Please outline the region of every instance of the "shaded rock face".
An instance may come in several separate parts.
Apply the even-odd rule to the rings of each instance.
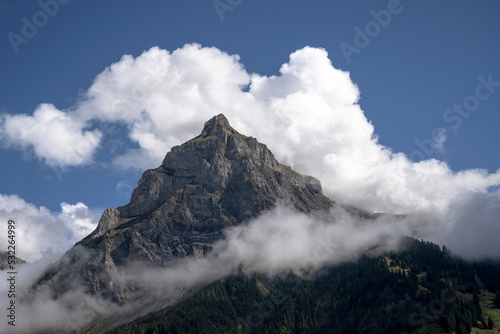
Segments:
[[[199,136],[179,146],[174,147],[166,156],[160,167],[145,171],[132,195],[130,203],[116,209],[110,208],[105,211],[96,230],[78,244],[90,250],[92,254],[84,261],[74,261],[78,266],[61,266],[53,279],[64,280],[76,271],[80,280],[90,292],[119,303],[124,303],[134,297],[134,288],[121,282],[118,274],[120,266],[135,262],[156,267],[160,267],[189,255],[202,256],[211,250],[213,244],[223,237],[223,229],[228,226],[240,224],[272,208],[279,202],[303,212],[322,210],[327,211],[335,204],[322,194],[320,182],[313,177],[302,175],[279,163],[269,149],[254,138],[240,134],[230,126],[228,120],[221,114],[206,122]],[[70,254],[77,250],[70,250],[66,256]],[[54,285],[66,286],[60,282]]]
[[[10,266],[13,264],[14,268],[18,268],[19,265],[24,264],[27,262],[17,257],[13,258],[9,257],[9,253],[6,251],[0,251],[0,270],[4,270],[6,271],[10,270]],[[16,262],[12,263],[13,259]]]

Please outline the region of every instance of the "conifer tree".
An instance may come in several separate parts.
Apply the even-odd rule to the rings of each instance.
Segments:
[[[488,327],[489,329],[493,329],[494,327],[494,323],[492,318],[490,316],[488,319]]]

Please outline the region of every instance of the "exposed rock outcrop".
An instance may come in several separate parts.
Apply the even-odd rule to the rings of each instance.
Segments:
[[[280,164],[268,148],[254,138],[244,136],[231,127],[225,116],[221,114],[206,122],[200,135],[179,146],[173,147],[159,167],[145,171],[132,195],[130,203],[117,209],[109,208],[104,212],[96,230],[70,250],[58,266],[39,283],[60,287],[58,292],[63,293],[71,287],[71,282],[78,281],[91,293],[121,304],[133,299],[137,288],[120,281],[119,268],[129,263],[138,262],[146,266],[161,267],[190,255],[202,256],[212,249],[212,245],[223,237],[223,229],[228,226],[240,224],[259,215],[264,211],[271,209],[279,202],[303,212],[318,211],[327,211],[335,204],[323,195],[320,182],[315,178],[297,173],[287,166]],[[86,258],[78,258],[79,246],[88,250]]]
[[[10,257],[8,252],[4,251],[5,252],[0,252],[0,270],[10,270],[12,264],[13,268],[17,268],[18,266],[26,263],[27,262],[17,257],[14,258]],[[15,262],[13,264],[12,260],[13,261]]]

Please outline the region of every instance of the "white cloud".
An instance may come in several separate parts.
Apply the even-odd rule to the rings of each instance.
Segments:
[[[61,213],[57,214],[52,213],[45,207],[38,207],[23,200],[16,195],[0,195],[0,221],[6,223],[10,219],[15,220],[16,234],[16,255],[21,258],[27,261],[32,262],[40,259],[43,253],[63,253],[84,237],[90,233],[97,225],[98,218],[87,206],[80,202],[74,205],[63,203],[61,205]],[[7,249],[7,237],[6,233],[0,233],[0,249]]]
[[[306,276],[325,266],[356,260],[363,255],[377,255],[385,251],[397,249],[402,235],[407,233],[406,224],[393,217],[382,217],[374,221],[355,218],[339,207],[326,214],[313,216],[298,212],[295,209],[279,206],[244,224],[225,229],[226,238],[217,242],[210,253],[203,257],[188,257],[165,268],[144,268],[140,262],[126,268],[124,276],[134,284],[138,284],[147,289],[157,288],[163,295],[181,288],[188,288],[215,280],[231,274],[242,272],[248,275],[256,273],[265,273],[270,276],[282,275],[292,272],[300,276]]]
[[[98,130],[88,131],[84,131],[85,124],[76,120],[72,114],[61,111],[57,109],[51,104],[40,104],[31,116],[26,114],[14,115],[4,115],[0,120],[0,138],[2,138],[5,146],[23,149],[32,149],[34,154],[48,165],[53,167],[58,166],[62,167],[86,164],[90,162],[101,138],[101,134]]]
[[[67,236],[69,242],[74,243],[82,239],[92,232],[97,227],[97,217],[95,213],[90,210],[86,205],[80,202],[74,205],[62,202],[61,205],[62,212],[56,217],[63,223],[69,232]]]
[[[271,77],[247,73],[237,56],[229,55],[215,48],[204,48],[196,44],[190,44],[171,52],[154,47],[137,57],[125,56],[98,75],[82,100],[69,111],[56,110],[53,105],[40,105],[33,115],[5,116],[2,125],[2,135],[14,146],[14,139],[19,141],[16,145],[22,148],[33,147],[34,153],[49,164],[76,165],[90,162],[99,142],[100,132],[94,128],[84,131],[86,123],[99,122],[127,124],[129,139],[137,145],[125,154],[111,157],[116,166],[125,167],[152,168],[158,166],[169,149],[199,134],[203,123],[216,114],[224,113],[236,129],[267,144],[280,161],[321,180],[325,193],[337,201],[359,206],[370,210],[413,214],[417,217],[428,217],[420,222],[420,229],[430,235],[446,226],[450,234],[462,224],[463,219],[451,214],[459,199],[470,199],[471,211],[487,210],[489,214],[476,216],[477,228],[470,233],[486,234],[496,228],[494,220],[483,218],[498,214],[494,202],[490,207],[482,208],[477,201],[471,201],[477,193],[490,199],[489,188],[500,184],[500,171],[493,173],[478,169],[453,172],[445,162],[432,159],[414,163],[405,154],[396,152],[379,144],[372,124],[366,118],[358,103],[360,95],[358,87],[352,82],[347,72],[334,68],[325,50],[307,47],[292,53],[288,62],[282,65],[279,75]],[[446,135],[443,131],[439,136],[438,147],[444,150]],[[57,130],[58,136],[51,134],[52,123]],[[81,149],[75,149],[75,144],[88,143]],[[37,126],[39,120],[45,120],[45,126]],[[249,85],[250,89],[246,92],[241,89]],[[68,138],[63,141],[56,138]]]
[[[5,333],[24,333],[22,334],[43,332],[56,333],[69,333],[74,332],[89,324],[89,321],[98,315],[108,315],[117,310],[116,305],[104,300],[83,292],[81,287],[75,287],[74,289],[55,299],[50,291],[39,292],[36,296],[30,296],[30,302],[16,300],[16,327],[10,326],[7,321],[0,322],[0,332]],[[23,275],[28,266],[24,266],[18,273],[16,284],[19,284],[19,280],[26,281]],[[1,294],[0,300],[5,306],[11,301],[7,298],[7,294]],[[4,291],[8,286],[2,286]],[[5,280],[9,277],[2,275]]]
[[[378,251],[395,250],[399,243],[399,238],[407,231],[404,224],[391,217],[383,217],[374,221],[356,218],[338,206],[327,215],[313,216],[299,213],[292,209],[278,206],[277,208],[264,214],[257,219],[247,224],[229,228],[226,232],[227,239],[218,243],[214,248],[215,257],[229,263],[235,260],[236,268],[240,268],[248,274],[264,272],[273,275],[291,271],[297,274],[319,269],[324,266],[349,261],[355,260],[362,255],[370,252],[375,253],[374,248],[380,247]]]
[[[169,149],[197,135],[203,123],[215,114],[226,112],[233,107],[233,101],[240,99],[245,95],[240,88],[249,82],[249,76],[244,70],[237,56],[230,56],[215,48],[203,48],[195,43],[170,53],[156,47],[152,48],[136,58],[126,56],[97,76],[93,84],[89,89],[85,100],[78,107],[77,112],[84,121],[95,117],[101,121],[116,122],[123,122],[129,125],[129,138],[138,145],[140,149],[130,149],[128,153],[113,158],[117,166],[149,168],[160,163]]]
[[[495,255],[500,256],[500,244],[497,239],[500,234],[500,192],[492,193],[471,192],[454,198],[447,213],[443,218],[442,230],[438,231],[431,236],[432,239],[446,245],[453,251],[460,252],[460,254],[470,259],[479,259]]]

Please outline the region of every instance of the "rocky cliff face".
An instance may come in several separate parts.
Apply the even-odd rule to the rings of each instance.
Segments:
[[[0,254],[0,270],[3,270],[8,271],[10,266],[9,263],[10,262],[12,261],[12,258],[9,258],[9,253],[5,251],[1,251]],[[27,262],[17,257],[15,257],[15,263],[14,265],[16,269],[18,266],[26,263]]]
[[[278,199],[294,205],[300,210],[305,211],[327,209],[332,203],[322,196],[320,181],[314,178],[296,173],[289,167],[279,164],[269,149],[254,138],[242,135],[232,128],[223,115],[219,115],[206,122],[201,135],[173,149],[166,156],[161,166],[153,170],[146,171],[132,195],[131,203],[118,209],[121,217],[129,218],[148,214],[160,208],[182,226],[197,227],[216,224],[231,225],[252,217],[275,205]]]
[[[159,168],[146,171],[133,192],[130,203],[116,209],[110,208],[105,211],[96,230],[80,242],[64,256],[61,264],[43,277],[39,285],[58,286],[57,292],[63,293],[70,288],[71,282],[78,281],[91,293],[121,304],[133,299],[136,289],[122,282],[118,273],[121,266],[137,261],[146,266],[161,267],[189,255],[202,256],[211,249],[214,243],[223,237],[223,229],[228,226],[240,224],[281,203],[305,212],[321,210],[327,211],[335,204],[322,194],[320,182],[313,177],[302,175],[279,163],[268,148],[254,138],[244,136],[232,128],[225,117],[221,114],[206,122],[200,136],[170,150]],[[86,256],[79,256],[79,249],[87,249]]]

